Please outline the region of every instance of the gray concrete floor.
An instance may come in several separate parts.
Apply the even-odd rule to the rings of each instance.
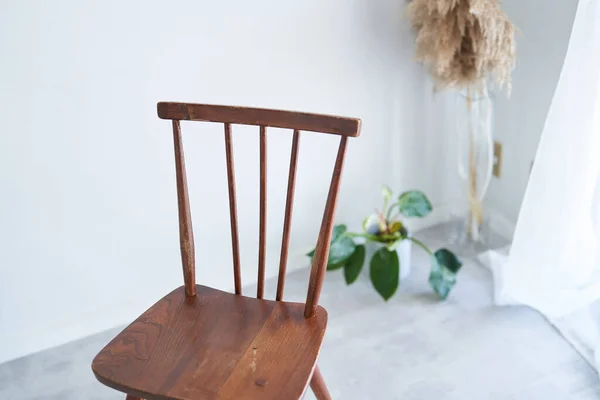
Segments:
[[[538,313],[523,307],[496,308],[492,306],[490,273],[472,260],[466,259],[456,287],[447,302],[438,301],[427,285],[428,258],[415,249],[413,253],[413,272],[390,302],[384,303],[370,286],[366,273],[350,288],[345,285],[341,271],[329,272],[320,301],[329,311],[329,324],[319,363],[334,399],[470,400],[481,399],[500,400],[585,400],[600,399],[600,381],[597,374]],[[97,383],[90,369],[91,359],[120,329],[113,329],[72,343],[0,365],[0,400],[69,399],[123,400],[124,396]],[[286,291],[288,300],[303,300],[306,292],[308,270],[300,270],[289,275]],[[434,248],[441,247],[443,242],[431,233],[426,241]],[[275,283],[272,279],[266,287],[274,292]],[[315,399],[310,392],[306,399]]]

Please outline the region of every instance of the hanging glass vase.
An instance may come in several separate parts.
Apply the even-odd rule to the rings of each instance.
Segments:
[[[461,223],[457,225],[459,231],[454,235],[458,244],[479,243],[485,243],[485,225],[484,200],[491,181],[493,169],[493,138],[492,134],[493,118],[493,104],[492,99],[486,87],[474,89],[469,87],[457,93],[456,104],[458,155],[458,172],[462,185]]]

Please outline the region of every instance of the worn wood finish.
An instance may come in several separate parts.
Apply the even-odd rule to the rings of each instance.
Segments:
[[[230,211],[230,224],[232,243],[232,250],[234,277],[235,294],[242,294],[242,289],[240,263],[239,238],[237,223],[237,214],[236,195],[233,150],[233,145],[231,131],[231,124],[225,122],[225,141],[228,187]]]
[[[284,128],[335,134],[354,137],[359,135],[361,122],[359,119],[317,114],[267,109],[201,104],[197,104],[170,102],[160,102],[157,106],[159,117],[163,119],[203,121]]]
[[[178,200],[179,228],[180,236],[180,247],[186,293],[189,296],[195,296],[195,257],[193,233],[186,174],[180,123],[177,119],[172,122],[173,128],[174,146],[176,170],[176,177]]]
[[[334,220],[336,206],[346,149],[347,137],[341,137],[336,160],[333,172],[321,226],[311,268],[305,311],[305,317],[310,317],[315,313],[321,291],[326,269]]]
[[[127,400],[274,399],[298,399],[310,385],[319,400],[331,399],[316,363],[328,318],[326,312],[318,303],[327,262],[338,190],[348,137],[359,135],[360,120],[330,116],[274,110],[179,103],[158,103],[158,113],[161,118],[172,119],[174,141],[181,252],[185,286],[177,289],[159,301],[116,337],[94,359],[92,367],[97,379],[104,384],[127,393]],[[195,264],[193,235],[180,120],[211,121],[224,123],[235,295],[195,284]],[[339,134],[341,138],[311,270],[306,304],[282,302],[290,238],[295,183],[301,130]],[[257,299],[241,296],[240,249],[238,235],[236,192],[231,124],[260,125],[260,200],[258,282]],[[266,257],[267,138],[265,129],[269,126],[294,129],[291,152],[276,301],[263,301]]]
[[[286,272],[290,237],[291,223],[293,208],[293,201],[294,197],[296,172],[298,156],[300,132],[296,129],[293,135],[288,181],[284,223],[282,238],[281,250],[276,297],[277,302],[283,300],[283,295],[285,283],[285,276]]]
[[[266,127],[262,126],[260,128],[260,188],[259,233],[258,275],[257,290],[257,298],[262,299],[264,295],[265,267],[266,261],[266,210],[267,160],[267,150]]]
[[[326,386],[325,382],[317,364],[314,370],[313,375],[310,382],[310,386],[317,400],[330,400],[332,399]]]
[[[92,364],[93,371],[100,382],[116,389],[147,400],[166,399],[255,399],[273,400],[298,399],[302,394],[314,368],[327,323],[327,312],[319,306],[313,318],[304,318],[304,304],[272,301],[244,297],[197,285],[195,297],[186,296],[183,287],[175,290],[159,301],[126,328],[97,355]]]

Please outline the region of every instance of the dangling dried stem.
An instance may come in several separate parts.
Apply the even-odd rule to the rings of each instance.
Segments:
[[[467,112],[469,113],[468,124],[469,145],[468,150],[468,192],[469,206],[467,232],[470,238],[473,234],[473,219],[474,215],[473,210],[473,205],[474,201],[477,197],[477,190],[476,183],[477,171],[474,156],[474,135],[471,115],[472,113],[472,101],[470,88],[467,88]]]

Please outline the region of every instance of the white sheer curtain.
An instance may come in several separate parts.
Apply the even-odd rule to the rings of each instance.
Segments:
[[[495,271],[496,301],[500,304],[520,303],[536,308],[554,322],[581,351],[588,360],[593,361],[593,348],[598,346],[600,355],[600,319],[594,318],[590,307],[600,296],[600,111],[600,0],[580,0],[578,6],[566,57],[545,124],[519,217],[512,246],[501,268]]]

